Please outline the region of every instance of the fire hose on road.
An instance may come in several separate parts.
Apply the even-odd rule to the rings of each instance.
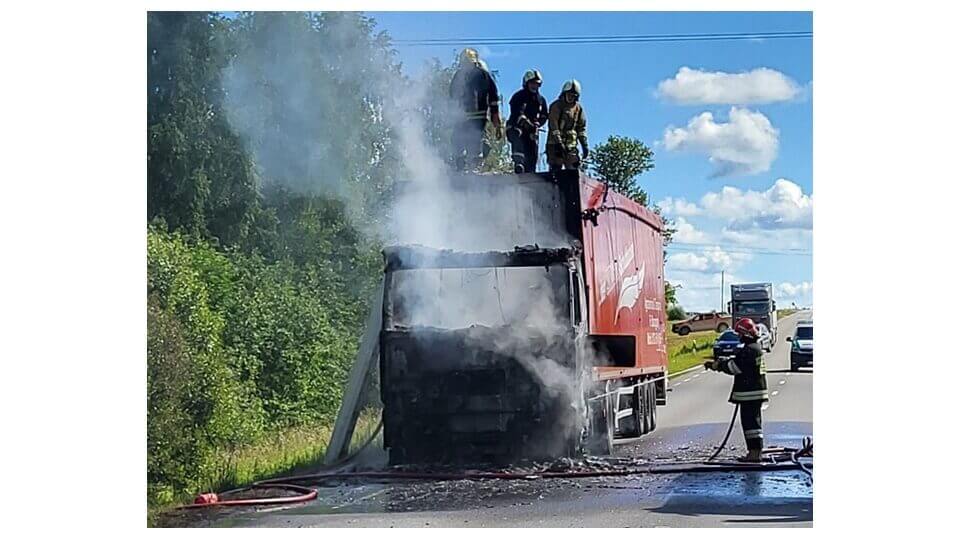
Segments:
[[[306,482],[322,482],[336,480],[365,479],[409,481],[414,480],[439,481],[464,480],[530,480],[568,478],[582,478],[647,474],[670,474],[720,472],[745,472],[787,470],[801,470],[812,477],[812,471],[798,459],[812,456],[812,438],[804,437],[802,447],[798,449],[778,447],[764,449],[762,462],[715,462],[714,460],[726,446],[737,418],[739,408],[738,404],[734,410],[727,432],[715,452],[706,461],[693,461],[647,464],[615,469],[587,470],[545,470],[537,472],[431,471],[392,470],[356,471],[337,469],[351,462],[378,437],[382,429],[382,420],[367,440],[352,454],[327,467],[325,471],[310,474],[284,477],[253,483],[248,487],[227,491],[220,494],[206,493],[198,495],[193,504],[182,505],[177,509],[194,509],[218,506],[240,506],[290,504],[305,502],[318,498],[318,490],[297,485]],[[222,498],[248,489],[278,489],[296,492],[295,496],[240,499],[226,499]],[[608,392],[589,399],[594,400],[612,393]],[[638,383],[647,384],[658,379]]]

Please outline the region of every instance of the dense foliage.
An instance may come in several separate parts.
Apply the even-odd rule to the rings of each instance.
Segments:
[[[372,21],[359,15],[247,14],[229,19],[211,13],[150,13],[148,17],[148,481],[150,502],[168,502],[214,486],[204,484],[216,476],[218,451],[251,443],[290,427],[330,423],[337,410],[346,373],[353,358],[381,262],[377,240],[366,216],[379,213],[393,179],[387,124],[376,114],[372,94],[360,91],[371,73],[400,73],[384,37],[372,34]],[[278,67],[263,55],[310,63],[315,72],[309,87],[279,87],[276,73],[258,73],[255,67]],[[327,149],[340,160],[321,159],[320,167],[302,156],[325,157],[286,136],[298,125],[304,140],[318,141],[331,124],[338,128],[343,145]],[[333,90],[343,99],[315,107],[286,102],[294,90],[319,103]],[[340,53],[345,49],[360,63],[352,73],[342,73]],[[290,114],[298,105],[302,111],[321,111],[308,124]],[[239,82],[227,77],[240,73],[247,78]],[[350,34],[349,44],[338,38]]]

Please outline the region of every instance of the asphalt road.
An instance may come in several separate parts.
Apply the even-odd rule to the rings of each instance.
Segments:
[[[317,501],[293,507],[242,511],[221,509],[190,516],[187,524],[213,526],[326,527],[710,527],[739,526],[811,526],[813,517],[813,481],[800,471],[740,471],[578,479],[421,482],[406,484],[362,484],[320,488],[320,496]],[[730,376],[698,369],[671,380],[667,407],[660,407],[656,432],[618,445],[617,455],[662,461],[706,459],[723,438],[734,409],[727,401],[732,380]],[[788,335],[792,335],[797,319],[813,317],[808,311],[781,320],[779,344],[765,356],[771,399],[763,411],[765,444],[799,448],[801,437],[812,434],[812,370],[790,373]],[[741,454],[746,450],[738,422],[720,461]]]

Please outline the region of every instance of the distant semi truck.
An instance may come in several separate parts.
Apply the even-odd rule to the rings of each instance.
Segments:
[[[777,341],[777,322],[776,303],[773,297],[773,287],[771,283],[752,283],[748,284],[731,284],[731,300],[728,304],[728,310],[732,315],[732,319],[735,323],[739,318],[750,317],[754,322],[766,325],[771,334],[771,348]]]

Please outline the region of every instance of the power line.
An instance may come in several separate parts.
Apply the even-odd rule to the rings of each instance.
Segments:
[[[487,37],[465,38],[407,39],[397,39],[391,41],[395,44],[409,46],[486,45],[548,45],[637,43],[721,41],[758,40],[773,39],[809,39],[813,37],[812,31],[792,31],[788,32],[754,32],[730,33],[663,34],[630,35],[610,36],[551,36],[529,37]]]
[[[708,253],[711,248],[717,248],[727,253],[753,254],[760,255],[776,255],[799,256],[812,256],[812,251],[806,250],[784,249],[771,249],[739,247],[724,247],[714,244],[707,244],[690,246],[678,245],[671,243],[665,249],[685,252],[704,253]]]

